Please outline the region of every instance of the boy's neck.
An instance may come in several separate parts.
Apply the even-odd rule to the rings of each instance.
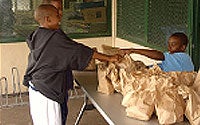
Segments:
[[[171,54],[178,53],[185,53],[185,51],[177,51],[173,52],[167,51]]]
[[[41,25],[41,23],[39,27],[45,28],[48,29],[55,30],[59,29],[59,27],[55,28],[50,27],[47,25]]]

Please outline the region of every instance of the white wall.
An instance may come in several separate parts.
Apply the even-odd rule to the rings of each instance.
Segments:
[[[25,43],[1,43],[0,46],[1,50],[1,54],[0,59],[1,59],[0,72],[0,77],[6,77],[8,79],[9,87],[8,86],[9,92],[12,92],[12,70],[11,72],[12,67],[17,67],[19,71],[20,75],[20,81],[21,81],[23,77],[22,73],[23,75],[25,71],[25,65],[26,67],[27,61],[28,49]],[[2,84],[4,83],[3,81]]]

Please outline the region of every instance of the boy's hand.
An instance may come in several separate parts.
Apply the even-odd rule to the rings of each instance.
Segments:
[[[122,57],[123,56],[126,54],[131,54],[131,52],[132,54],[131,49],[121,49],[118,51],[118,55],[119,53]]]
[[[116,55],[111,55],[109,59],[110,62],[119,62],[122,58],[122,56],[118,54],[114,54]]]

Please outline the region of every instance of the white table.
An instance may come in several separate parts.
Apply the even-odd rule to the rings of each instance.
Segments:
[[[78,117],[77,118],[75,125],[78,125],[81,118],[86,108],[88,99],[90,100],[90,101],[99,112],[102,115],[109,125],[159,125],[158,121],[155,115],[153,115],[151,119],[148,121],[143,121],[137,120],[133,118],[130,118],[126,116],[125,107],[124,108],[121,104],[122,99],[122,95],[118,93],[115,93],[111,95],[107,95],[102,93],[97,92],[98,79],[95,71],[75,71],[73,72],[75,80],[81,87],[81,88],[85,94],[84,102]],[[175,125],[189,125],[189,122],[180,122],[182,123],[178,123]]]

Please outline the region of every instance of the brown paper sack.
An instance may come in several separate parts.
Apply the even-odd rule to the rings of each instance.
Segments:
[[[120,92],[121,92],[121,86],[119,82],[119,72],[114,63],[108,63],[107,70],[107,78],[109,78],[110,79],[113,86],[115,90],[115,91]]]
[[[125,69],[120,69],[119,72],[119,76],[120,80],[119,83],[120,87],[121,87],[119,92],[123,95],[124,95],[128,92],[130,91],[134,91],[134,90],[133,86],[134,88],[134,83],[135,79],[132,75],[126,72]]]
[[[134,93],[134,91],[131,91],[127,92],[124,96],[123,94],[123,98],[121,104],[125,107],[127,107],[131,105],[130,103],[130,99],[131,101],[133,97],[132,97]]]
[[[105,94],[109,94],[107,95],[114,93],[114,88],[112,84],[110,79],[107,77],[107,72],[108,74],[107,70],[107,66],[104,64],[98,64],[98,78],[99,84],[97,90],[97,91]]]
[[[141,120],[145,120],[145,121],[150,119],[152,114],[153,114],[154,109],[154,105],[155,93],[148,91],[139,91],[141,92],[137,92],[132,94],[132,98],[129,99],[129,104],[127,104],[128,107],[126,109],[127,116],[135,118]]]
[[[195,79],[197,75],[197,72],[191,71],[193,72],[181,72],[179,77],[180,77],[181,82],[180,80],[181,84],[184,84],[188,86],[192,86],[194,83]]]
[[[88,65],[84,70],[89,71],[97,70],[96,69],[95,59],[91,59],[91,60]]]
[[[192,86],[194,83],[194,81],[196,77],[197,73],[193,71],[189,72],[183,71],[185,72],[173,71],[172,72],[168,72],[169,76],[173,79],[173,83],[177,85],[179,85],[183,84],[188,86]]]
[[[121,59],[119,63],[117,63],[117,66],[121,69],[125,69],[127,73],[135,72],[140,71],[146,70],[147,68],[147,67],[143,62],[139,61],[134,61],[131,57],[131,56],[126,54],[125,56],[124,54],[124,58],[122,60]]]
[[[186,107],[185,114],[191,125],[200,125],[200,97],[194,90],[190,89],[189,88],[189,93],[188,97],[189,95],[188,99],[189,98],[186,102]]]
[[[185,108],[185,103],[182,97],[182,96],[179,95],[177,90],[175,89],[168,89],[168,90],[157,92],[157,100],[155,106],[156,113],[158,117],[158,120],[160,124],[174,124],[174,123],[183,121]]]
[[[121,87],[119,91],[119,87],[117,91],[123,94],[124,96],[128,91],[132,91],[133,87],[136,88],[138,87],[141,81],[140,80],[139,82],[135,80],[137,79],[141,79],[141,75],[143,75],[145,70],[146,70],[146,66],[141,62],[139,61],[135,61],[129,56],[131,55],[125,55],[123,59],[118,63],[116,64],[119,69],[118,72],[119,70],[118,76],[119,74],[119,84]],[[135,83],[137,82],[139,83],[139,84],[138,84]],[[114,84],[113,84],[114,86],[116,85]],[[116,88],[115,86],[114,88]]]
[[[152,84],[150,78],[145,76],[146,75],[137,75],[127,74],[127,72],[125,72],[125,71],[121,69],[120,72],[120,82],[122,86],[122,94],[123,96],[122,105],[126,107],[129,105],[129,101],[131,97],[132,99],[132,94],[135,93],[136,93],[149,90],[152,91],[154,91],[153,87],[155,86],[153,82]]]
[[[200,96],[200,68],[196,77],[192,88],[196,91],[199,96]]]

